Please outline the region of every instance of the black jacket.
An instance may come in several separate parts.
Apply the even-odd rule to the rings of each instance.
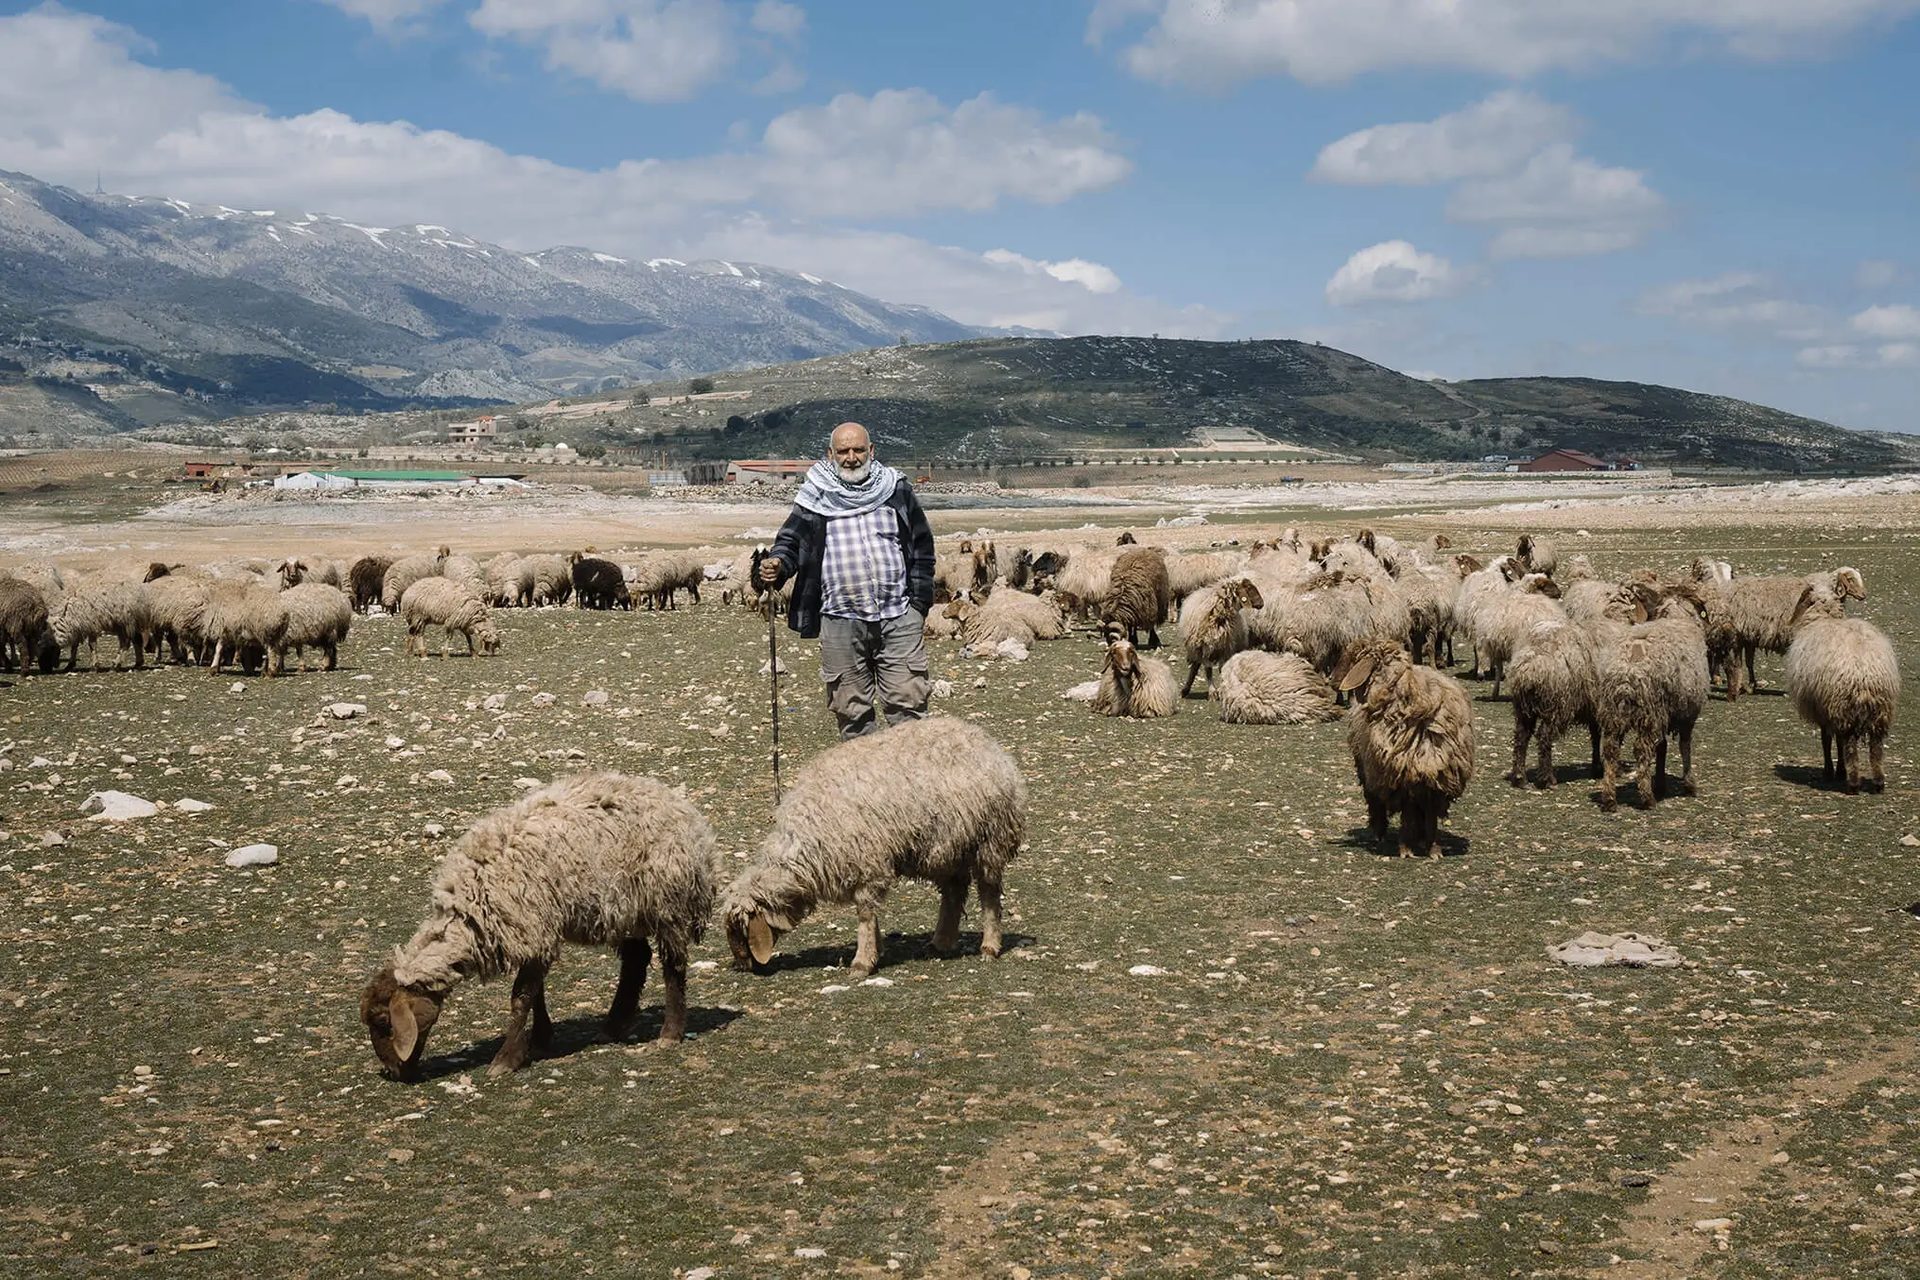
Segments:
[[[788,619],[790,629],[809,639],[819,636],[822,598],[822,567],[826,537],[826,516],[795,506],[776,537],[770,553],[781,561],[780,582],[795,578]],[[908,600],[923,616],[931,609],[934,590],[935,548],[929,524],[909,482],[900,480],[886,504],[899,520],[901,546],[905,556]]]

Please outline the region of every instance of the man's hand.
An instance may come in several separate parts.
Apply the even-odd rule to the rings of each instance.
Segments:
[[[770,585],[777,584],[783,568],[782,562],[778,557],[767,556],[762,559],[759,569],[758,575],[761,582]]]

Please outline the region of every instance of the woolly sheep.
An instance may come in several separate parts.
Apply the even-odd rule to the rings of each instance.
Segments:
[[[0,578],[0,669],[13,669],[16,665],[24,676],[36,665],[43,674],[52,671],[58,652],[50,625],[46,602],[40,591],[26,582],[11,578]]]
[[[213,650],[208,662],[210,674],[218,675],[226,662],[235,661],[249,674],[264,660],[268,676],[278,676],[283,668],[289,617],[279,601],[281,593],[261,579],[216,579],[210,584],[196,629]]]
[[[938,717],[912,721],[832,746],[802,769],[778,807],[772,829],[752,863],[725,890],[720,912],[736,964],[765,966],[780,935],[798,925],[820,902],[855,904],[859,914],[858,944],[850,972],[860,978],[880,964],[879,908],[898,877],[927,881],[939,888],[941,904],[932,944],[943,953],[956,948],[969,882],[977,891],[982,920],[981,955],[997,958],[1002,947],[1001,898],[1004,869],[1020,848],[1026,829],[1026,786],[1011,755],[981,729],[960,719]]]
[[[451,554],[449,547],[440,546],[434,555],[414,555],[394,562],[386,572],[381,589],[380,602],[388,613],[396,612],[401,599],[409,588],[417,582],[432,577],[440,577]]]
[[[1109,644],[1096,695],[1091,704],[1092,711],[1101,715],[1142,719],[1170,717],[1178,710],[1181,694],[1171,667],[1159,659],[1141,657],[1132,643],[1124,639],[1115,639]]]
[[[1210,696],[1218,702],[1220,719],[1227,724],[1294,725],[1339,719],[1341,715],[1331,683],[1298,655],[1249,650],[1230,656],[1220,668],[1217,680],[1210,681]]]
[[[523,558],[519,553],[509,551],[500,553],[491,558],[484,567],[485,587],[483,597],[489,605],[497,607],[512,607],[521,604],[520,587],[521,578],[518,567]]]
[[[1629,736],[1634,740],[1640,806],[1646,808],[1667,788],[1665,769],[1669,737],[1678,740],[1682,762],[1681,793],[1695,794],[1692,765],[1692,734],[1708,698],[1710,679],[1702,620],[1705,606],[1692,586],[1683,583],[1664,594],[1647,583],[1634,584],[1642,613],[1651,619],[1628,628],[1600,650],[1595,709],[1601,732],[1601,809],[1615,811],[1621,749]]]
[[[82,642],[88,646],[93,669],[99,671],[98,637],[111,633],[119,643],[114,665],[117,671],[131,651],[135,669],[144,667],[145,646],[152,619],[144,585],[121,580],[89,578],[77,581],[48,614],[56,645],[67,653],[66,670],[73,671]]]
[[[998,576],[998,561],[996,547],[990,540],[977,544],[971,540],[963,540],[955,551],[939,553],[935,565],[935,594],[938,599],[970,599],[978,601],[989,595]]]
[[[519,566],[522,604],[529,606],[556,605],[565,603],[571,593],[571,568],[566,555],[543,553],[524,557]]]
[[[1843,765],[1845,792],[1855,795],[1861,786],[1858,750],[1860,738],[1867,738],[1872,791],[1884,791],[1884,741],[1893,724],[1901,692],[1897,658],[1886,635],[1866,620],[1845,617],[1839,600],[1808,584],[1794,616],[1795,633],[1785,658],[1787,691],[1802,719],[1820,730],[1823,755],[1823,776],[1829,783],[1838,779]]]
[[[1566,616],[1557,603],[1561,592],[1551,578],[1536,572],[1528,572],[1513,583],[1507,592],[1482,597],[1474,622],[1479,647],[1493,681],[1493,697],[1498,700],[1506,667],[1516,650],[1538,626],[1560,623]]]
[[[1181,696],[1190,696],[1196,676],[1204,671],[1211,694],[1217,669],[1235,654],[1249,647],[1247,612],[1260,610],[1265,602],[1257,587],[1247,578],[1237,578],[1215,586],[1202,587],[1188,596],[1180,612],[1179,630],[1188,668]]]
[[[1580,624],[1561,619],[1541,622],[1517,648],[1506,671],[1514,717],[1513,760],[1506,777],[1516,787],[1526,782],[1525,761],[1530,742],[1537,742],[1538,768],[1535,777],[1540,788],[1552,788],[1557,782],[1551,753],[1557,739],[1578,723],[1589,729],[1593,774],[1601,772],[1601,740],[1596,708],[1600,651],[1622,626],[1602,620]]]
[[[34,562],[17,566],[0,572],[0,578],[11,578],[36,589],[49,610],[56,606],[68,588],[69,580],[68,575],[53,564],[46,562]]]
[[[1348,743],[1368,808],[1370,829],[1378,840],[1385,842],[1392,814],[1400,814],[1401,826],[1398,850],[1401,856],[1430,853],[1450,804],[1463,793],[1475,769],[1472,711],[1464,687],[1448,675],[1414,663],[1403,645],[1373,638],[1354,647],[1338,688],[1354,696],[1348,716]]]
[[[1200,589],[1220,582],[1240,572],[1247,558],[1242,553],[1226,550],[1169,554],[1167,558],[1170,591],[1174,601],[1182,601]]]
[[[950,639],[958,636],[961,624],[952,612],[955,606],[963,603],[950,601],[933,605],[926,616],[923,630],[926,637],[930,639]]]
[[[149,615],[148,645],[157,656],[162,643],[169,646],[173,662],[201,662],[207,638],[203,629],[207,601],[215,580],[194,573],[168,573],[152,578],[144,585]]]
[[[346,639],[351,626],[352,612],[350,599],[337,587],[316,581],[308,581],[288,588],[279,595],[279,602],[287,617],[287,626],[283,641],[284,649],[293,651],[299,658],[301,671],[307,670],[305,650],[310,647],[320,649],[324,656],[324,670],[337,669],[339,645]]]
[[[631,596],[619,565],[597,557],[579,556],[573,560],[571,567],[571,583],[576,604],[583,609],[631,609]]]
[[[1724,589],[1731,627],[1750,688],[1759,689],[1755,660],[1758,652],[1784,653],[1793,639],[1792,619],[1805,586],[1841,601],[1850,598],[1865,601],[1864,581],[1856,568],[1844,567],[1798,578],[1781,576],[1735,577]]]
[[[1148,648],[1157,648],[1160,643],[1156,627],[1166,616],[1172,597],[1165,553],[1160,548],[1134,547],[1123,552],[1114,562],[1100,616],[1109,634],[1120,633],[1137,645],[1140,630],[1146,629]]]
[[[426,1040],[452,988],[464,979],[486,979],[514,970],[511,1012],[503,1044],[489,1067],[491,1074],[519,1070],[550,1042],[551,1022],[545,1003],[545,979],[565,943],[618,948],[622,967],[602,1036],[619,1040],[632,1033],[649,962],[657,948],[666,989],[660,1042],[680,1042],[686,1025],[685,984],[689,953],[702,936],[713,906],[717,847],[710,827],[694,805],[653,778],[590,771],[559,780],[481,818],[451,849],[435,872],[427,918],[364,990],[360,1013],[384,1073],[399,1080],[416,1079]]]
[[[281,562],[277,569],[282,587],[291,587],[306,582],[316,582],[344,589],[348,586],[347,575],[338,562],[325,557],[313,556],[309,557],[291,557]]]
[[[444,629],[441,657],[448,657],[453,634],[460,633],[467,639],[468,656],[491,655],[498,651],[499,635],[486,604],[469,588],[442,578],[427,578],[414,583],[400,601],[399,613],[409,630],[403,656],[427,656],[426,628],[437,625]]]
[[[705,579],[705,558],[696,551],[654,551],[645,556],[636,568],[636,575],[632,587],[634,595],[647,597],[650,607],[658,609],[677,609],[677,592],[684,590],[689,593],[693,602],[699,603],[700,588]]]
[[[1029,648],[1038,640],[1060,639],[1068,633],[1066,620],[1054,601],[1016,591],[996,591],[978,606],[966,601],[951,601],[946,607],[947,616],[958,623],[960,637],[966,646],[990,648],[1010,638]]]
[[[1557,548],[1550,540],[1523,533],[1518,540],[1515,553],[1516,558],[1524,569],[1529,572],[1552,575],[1558,566]]]
[[[348,570],[346,587],[354,610],[364,614],[369,612],[375,604],[380,603],[386,574],[394,563],[394,558],[382,555],[364,555],[353,561]]]
[[[1123,552],[1121,548],[1076,548],[1051,577],[1051,582],[1071,611],[1084,618],[1092,617],[1105,602],[1114,566]],[[1035,562],[1036,579],[1040,576],[1039,561]]]

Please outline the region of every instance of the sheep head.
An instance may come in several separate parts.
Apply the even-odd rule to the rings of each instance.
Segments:
[[[1447,535],[1443,533],[1436,533],[1432,539],[1432,546],[1436,551],[1447,549],[1454,545],[1453,540]]]
[[[1843,567],[1833,571],[1833,590],[1843,600],[1849,598],[1864,602],[1867,598],[1862,575],[1857,569],[1850,567]]]
[[[1124,708],[1130,705],[1133,688],[1140,675],[1140,661],[1137,651],[1131,642],[1123,637],[1114,639],[1109,643],[1102,672],[1110,673],[1120,694],[1120,704]]]
[[[174,567],[161,562],[151,562],[142,580],[142,582],[151,582],[163,577],[170,575]]]
[[[1369,528],[1363,528],[1355,535],[1355,541],[1370,554],[1378,556],[1376,534]]]
[[[482,655],[489,656],[497,655],[500,645],[500,634],[490,618],[483,616],[473,628],[473,636]]]
[[[1462,579],[1484,568],[1484,563],[1475,556],[1465,553],[1458,553],[1453,558],[1456,574]]]
[[[1124,531],[1117,537],[1115,545],[1120,546],[1133,545],[1137,543],[1136,537],[1129,531]]]
[[[1538,573],[1529,573],[1519,580],[1518,586],[1520,590],[1537,594],[1558,600],[1563,594],[1560,588],[1549,575]]]
[[[779,890],[779,876],[768,876],[762,867],[747,870],[729,889],[721,907],[722,921],[736,969],[761,973],[770,962],[779,939],[804,919],[811,905],[790,890]],[[770,840],[781,840],[777,832]]]
[[[1518,540],[1515,553],[1518,559],[1524,564],[1530,564],[1533,556],[1534,548],[1534,540],[1530,534],[1521,534]]]
[[[1322,562],[1330,555],[1333,545],[1333,540],[1324,538],[1310,541],[1308,545],[1308,558],[1317,562]]]
[[[1845,617],[1844,599],[1822,591],[1809,583],[1802,591],[1788,623],[1789,629],[1796,629],[1804,622]]]
[[[1340,692],[1353,694],[1357,701],[1367,701],[1374,685],[1390,683],[1407,664],[1407,656],[1404,649],[1395,642],[1375,639],[1357,641],[1343,654],[1334,671],[1336,686]]]
[[[1250,579],[1240,578],[1229,584],[1222,592],[1222,598],[1235,602],[1236,607],[1242,609],[1258,610],[1264,607],[1264,599],[1256,586]]]
[[[439,1017],[445,994],[399,983],[391,964],[374,976],[362,996],[360,1017],[368,1029],[373,1048],[385,1076],[400,1081],[415,1081],[429,1032]]]

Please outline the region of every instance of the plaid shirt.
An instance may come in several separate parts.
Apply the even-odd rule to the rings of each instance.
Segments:
[[[898,617],[907,608],[907,576],[905,558],[900,544],[899,519],[891,507],[883,505],[863,515],[828,518],[822,568],[822,614],[830,616],[874,622]]]

